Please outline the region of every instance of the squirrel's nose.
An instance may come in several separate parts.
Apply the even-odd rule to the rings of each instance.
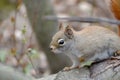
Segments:
[[[53,50],[53,48],[51,47],[48,48],[51,50]]]
[[[50,49],[51,51],[54,50],[55,47],[54,46],[50,46]]]

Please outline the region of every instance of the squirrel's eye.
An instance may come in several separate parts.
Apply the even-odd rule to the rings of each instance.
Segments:
[[[64,39],[59,39],[58,42],[59,45],[60,43],[60,46],[63,46],[64,42],[65,44]]]

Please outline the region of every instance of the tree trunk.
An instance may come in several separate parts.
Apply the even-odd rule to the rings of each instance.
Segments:
[[[44,20],[43,17],[44,16],[53,14],[52,6],[50,4],[50,0],[23,0],[23,1],[25,4],[26,5],[29,19],[32,25],[33,31],[35,32],[37,40],[39,44],[42,48],[45,53],[46,53],[47,57],[52,73],[54,73],[58,71],[63,68],[66,63],[66,59],[65,61],[61,61],[65,59],[61,59],[61,55],[55,55],[51,53],[50,52],[49,48],[49,44],[51,40],[52,36],[57,29],[57,22],[47,21]],[[63,55],[62,58],[64,57]]]

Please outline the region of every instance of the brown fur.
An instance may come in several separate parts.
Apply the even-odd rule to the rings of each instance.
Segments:
[[[120,0],[111,0],[111,8],[115,16],[119,21],[120,19]],[[118,27],[119,31],[119,33],[118,33],[120,37],[120,24]]]

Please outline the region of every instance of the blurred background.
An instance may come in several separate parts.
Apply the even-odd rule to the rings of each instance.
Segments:
[[[116,32],[117,32],[117,28],[116,25],[111,24],[107,23],[92,23],[74,22],[70,22],[66,20],[52,20],[54,16],[61,17],[72,17],[76,16],[83,17],[96,17],[114,19],[114,17],[110,9],[109,2],[111,0],[0,0],[0,63],[14,68],[15,69],[27,75],[31,75],[36,78],[46,76],[51,74],[56,73],[61,70],[66,66],[72,65],[69,59],[63,54],[56,55],[50,52],[49,48],[49,44],[54,33],[57,32],[59,23],[62,22],[65,24],[69,24],[73,26],[75,30],[80,30],[87,26],[92,25],[100,25],[108,28]],[[47,16],[51,17],[48,21]]]

